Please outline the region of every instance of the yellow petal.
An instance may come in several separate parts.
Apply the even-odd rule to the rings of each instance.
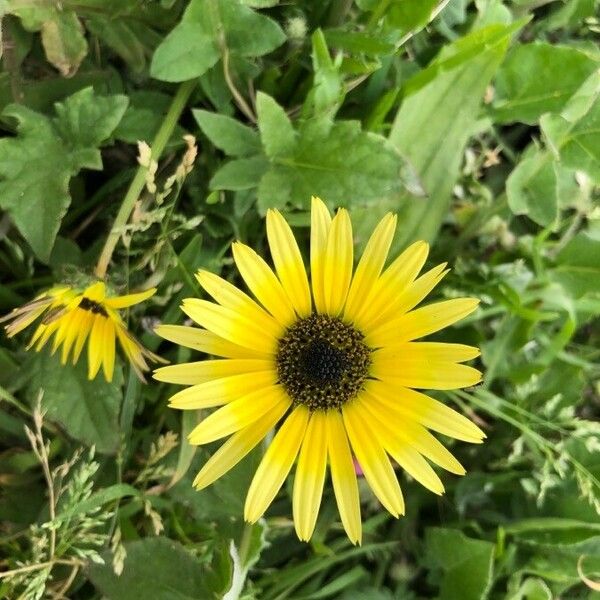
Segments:
[[[312,291],[317,313],[326,313],[324,282],[324,271],[325,259],[327,248],[327,242],[331,224],[331,217],[328,208],[322,200],[316,197],[311,197],[311,234],[310,245],[311,279]]]
[[[342,523],[349,538],[353,544],[361,544],[362,536],[359,495],[357,480],[346,432],[341,414],[336,410],[327,411],[326,425],[327,429],[328,451],[333,487]]]
[[[373,352],[372,357],[373,363],[380,359],[385,360],[395,360],[401,363],[405,360],[419,360],[425,362],[435,362],[439,361],[452,362],[462,362],[474,359],[480,355],[479,349],[475,347],[461,344],[434,342],[406,342],[395,345],[381,348]]]
[[[286,404],[282,403],[258,420],[233,435],[209,458],[196,477],[193,484],[196,489],[202,489],[209,485],[233,467],[253,449],[267,434],[283,416],[287,408]]]
[[[279,384],[267,388],[263,388],[248,394],[220,408],[205,419],[192,431],[188,437],[190,443],[196,445],[203,445],[234,433],[250,425],[271,411],[278,411],[290,406],[291,402]]]
[[[237,242],[232,245],[233,255],[237,267],[248,287],[261,304],[285,327],[291,324],[296,318],[293,307],[279,280],[264,260],[251,248],[241,243]]]
[[[311,296],[306,271],[298,245],[290,227],[278,210],[268,210],[266,219],[267,223],[267,235],[273,260],[277,274],[290,301],[299,316],[304,317],[311,313]]]
[[[352,227],[348,211],[344,209],[339,209],[332,222],[328,238],[327,247],[324,263],[324,291],[326,312],[331,315],[336,316],[343,310],[352,276],[353,262],[353,248]]]
[[[373,377],[386,381],[391,380],[397,385],[413,388],[444,390],[449,390],[472,386],[481,381],[481,372],[474,368],[466,365],[442,361],[425,361],[405,355],[402,359],[375,359],[370,368],[370,372]]]
[[[486,436],[484,432],[471,421],[456,411],[436,400],[419,392],[391,384],[387,382],[380,382],[371,380],[365,386],[387,409],[395,411],[398,415],[398,419],[402,420],[408,418],[415,421],[428,428],[453,438],[472,443],[480,443]]]
[[[354,316],[354,322],[361,330],[365,331],[365,324],[375,318],[393,302],[415,279],[426,260],[429,250],[428,244],[423,241],[417,241],[402,252],[377,280],[363,304],[356,312]]]
[[[405,314],[398,318],[381,325],[366,333],[365,343],[373,348],[377,348],[413,340],[430,334],[440,330],[462,319],[474,311],[479,303],[479,299],[469,298],[459,298],[440,302],[425,306]]]
[[[293,492],[293,511],[295,528],[299,539],[303,541],[309,541],[314,530],[322,497],[327,461],[327,444],[326,413],[322,411],[316,411],[311,414],[300,452],[295,476]]]
[[[368,242],[358,265],[351,284],[344,311],[344,318],[352,323],[355,314],[361,309],[371,290],[379,276],[385,263],[392,240],[395,232],[397,217],[388,212],[382,219],[373,232]]]
[[[88,336],[94,323],[94,315],[88,311],[82,311],[83,315],[79,325],[79,329],[75,343],[73,354],[72,364],[75,364],[78,360]]]
[[[115,333],[115,327],[113,323],[110,319],[105,319],[103,341],[103,370],[105,378],[108,382],[111,382],[113,377],[115,362],[115,348],[116,344]]]
[[[191,318],[201,326],[234,343],[251,349],[255,349],[265,354],[274,354],[277,346],[277,338],[262,329],[252,321],[241,316],[237,312],[214,303],[198,299],[185,299],[181,309]]]
[[[394,412],[384,410],[380,405],[370,402],[368,397],[358,401],[365,411],[361,414],[372,431],[376,431],[378,439],[389,454],[407,473],[429,490],[439,495],[444,492],[444,487],[439,477],[423,457],[410,445],[396,433],[396,428],[390,425],[394,422]]]
[[[200,384],[211,380],[239,374],[273,370],[277,369],[274,361],[261,359],[219,359],[217,360],[208,360],[178,364],[160,368],[154,371],[153,378],[157,380],[171,383],[189,385]]]
[[[88,379],[92,380],[97,374],[102,362],[103,356],[103,350],[104,328],[106,318],[100,314],[96,314],[92,324],[88,346]]]
[[[65,339],[69,333],[71,329],[73,320],[73,311],[64,314],[59,320],[59,325],[53,340],[52,348],[51,353],[53,355],[61,344]]]
[[[342,410],[344,422],[353,451],[369,485],[381,503],[393,516],[397,517],[405,511],[403,496],[399,484],[388,457],[379,441],[377,431],[372,431],[365,423],[363,416],[364,411],[358,402],[351,402],[343,406]]]
[[[197,409],[213,407],[232,402],[251,392],[275,385],[277,378],[277,373],[272,369],[265,371],[232,375],[204,382],[185,389],[172,396],[169,401],[169,407],[180,409]]]
[[[61,362],[63,365],[67,362],[69,354],[80,331],[85,313],[83,310],[74,310],[73,313],[70,327],[63,343],[61,355]]]
[[[266,452],[252,480],[245,503],[244,516],[246,521],[255,522],[262,516],[277,494],[293,465],[304,437],[310,414],[307,408],[299,405],[285,420]]]
[[[283,331],[283,327],[270,315],[246,294],[224,279],[214,274],[207,271],[199,270],[196,277],[201,286],[213,297],[216,302],[227,308],[232,310],[251,321],[274,337],[280,337]]]
[[[449,271],[446,267],[447,262],[435,267],[423,275],[407,286],[404,292],[400,294],[377,316],[363,325],[367,330],[394,319],[409,311],[419,304],[433,289]]]
[[[156,288],[151,288],[142,292],[113,297],[106,298],[103,303],[104,305],[113,309],[121,309],[129,307],[142,302],[154,295],[156,292]]]
[[[88,299],[98,303],[102,303],[105,299],[106,295],[106,287],[104,282],[100,281],[95,283],[90,286],[83,292],[82,296],[88,298]]]
[[[207,354],[229,358],[252,358],[260,355],[259,352],[238,345],[218,336],[212,332],[194,327],[162,324],[155,328],[155,333],[161,337],[167,340],[185,347],[193,349]]]

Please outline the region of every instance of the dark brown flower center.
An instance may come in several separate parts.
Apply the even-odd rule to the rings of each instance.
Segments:
[[[312,410],[338,408],[356,396],[360,391],[366,378],[371,361],[371,351],[364,342],[363,334],[350,325],[343,323],[340,319],[326,315],[313,314],[308,317],[299,320],[289,327],[279,343],[277,362],[279,381],[295,404],[303,404]]]

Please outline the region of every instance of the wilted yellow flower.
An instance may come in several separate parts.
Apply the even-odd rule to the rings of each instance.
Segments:
[[[417,277],[428,255],[428,244],[415,242],[383,271],[396,226],[396,217],[388,213],[376,227],[354,272],[352,228],[348,212],[341,208],[333,219],[323,201],[315,198],[312,202],[310,263],[312,287],[309,282],[300,251],[290,228],[278,211],[267,212],[267,235],[276,272],[249,247],[238,242],[233,245],[234,261],[256,301],[219,276],[201,270],[196,278],[216,302],[197,299],[184,299],[182,310],[204,329],[162,324],[156,331],[165,339],[223,358],[163,367],[153,375],[159,380],[192,386],[172,396],[170,406],[181,409],[220,408],[205,418],[188,436],[191,444],[205,444],[232,435],[200,470],[194,485],[201,489],[216,480],[252,450],[279,422],[283,420],[252,480],[245,504],[245,520],[256,522],[272,502],[297,459],[293,496],[294,522],[299,539],[308,540],[314,531],[328,464],[343,525],[352,543],[361,543],[361,523],[359,497],[353,455],[378,499],[396,517],[405,512],[403,497],[390,457],[426,488],[440,495],[445,488],[428,461],[456,474],[464,474],[464,468],[428,429],[468,442],[480,443],[485,436],[475,424],[445,405],[411,388],[451,389],[474,385],[481,379],[479,370],[460,364],[479,355],[478,348],[457,344],[415,341],[460,320],[477,308],[478,300],[469,298],[446,300],[415,309],[447,272],[445,263]]]
[[[154,361],[163,360],[144,347],[130,332],[117,311],[142,302],[157,292],[155,288],[138,293],[121,296],[107,296],[105,283],[97,282],[82,290],[69,286],[55,287],[43,293],[32,301],[0,318],[0,322],[10,322],[5,327],[8,337],[12,337],[42,317],[41,323],[37,327],[27,348],[40,351],[53,335],[52,350],[53,355],[62,345],[61,362],[65,365],[71,355],[73,365],[78,361],[87,339],[88,343],[88,379],[94,379],[101,366],[107,381],[112,381],[117,340],[138,376],[143,380],[143,372],[149,369],[146,359]]]

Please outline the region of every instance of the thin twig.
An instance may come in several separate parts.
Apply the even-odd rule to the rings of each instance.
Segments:
[[[229,68],[229,50],[224,44],[222,47],[223,56],[222,54],[223,70],[225,80],[237,106],[240,110],[252,123],[256,123],[257,119],[251,108],[239,91],[233,81]]]

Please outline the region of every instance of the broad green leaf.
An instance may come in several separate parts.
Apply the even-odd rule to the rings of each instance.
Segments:
[[[247,57],[256,57],[269,53],[283,43],[285,35],[277,23],[267,17],[256,12],[238,0],[191,0],[180,22],[160,44],[154,54],[151,66],[151,75],[160,80],[172,82],[182,81],[200,76],[217,63],[225,51]]]
[[[126,543],[125,548],[127,553],[122,574],[118,576],[113,572],[110,553],[105,552],[105,565],[94,564],[90,567],[88,573],[90,579],[101,594],[109,600],[137,600],[144,598],[155,600],[220,600],[229,586],[231,575],[231,567],[228,556],[218,549],[214,554],[213,564],[202,563],[180,543],[164,537],[148,537],[142,540]]]
[[[265,93],[259,92],[256,99],[258,118],[258,125],[260,133],[260,138],[266,154],[269,158],[274,159],[281,156],[288,156],[293,153],[296,145],[296,135],[291,122],[282,107],[272,98]]]
[[[202,131],[215,146],[230,156],[248,156],[260,152],[261,148],[260,138],[257,132],[231,117],[216,113],[210,112],[205,110],[195,109],[193,114]]]
[[[113,383],[108,383],[100,376],[90,382],[87,378],[87,367],[85,358],[80,359],[75,367],[69,364],[62,366],[57,355],[52,356],[46,351],[31,356],[26,365],[28,376],[28,395],[31,405],[36,403],[40,390],[43,394],[42,401],[42,410],[46,411],[46,416],[49,420],[58,422],[71,437],[86,445],[94,445],[99,453],[115,453],[119,443],[118,418],[122,396],[121,392],[122,376],[120,368],[116,368]]]
[[[494,544],[486,541],[471,539],[458,530],[439,528],[428,528],[425,535],[426,554],[430,567],[435,571],[441,571],[439,582],[440,591],[438,597],[442,600],[481,600],[485,598],[492,582],[493,570]]]
[[[484,92],[502,59],[515,28],[511,26],[490,26],[470,34],[454,44],[442,56],[423,72],[415,76],[416,83],[408,82],[408,89],[413,92],[405,99],[396,116],[389,139],[410,162],[428,196],[425,200],[406,194],[399,205],[399,216],[403,226],[395,240],[400,248],[417,239],[434,240],[449,208],[452,191],[467,142],[474,127]],[[383,215],[374,211],[373,219]]]
[[[574,237],[559,253],[556,259],[557,267],[550,271],[551,279],[558,282],[574,297],[580,297],[589,292],[600,292],[600,235],[596,232],[581,232]]]
[[[333,123],[327,119],[303,121],[296,132],[296,142],[287,154],[275,156],[270,159],[260,155],[231,161],[219,169],[211,181],[212,189],[242,190],[258,186],[258,199],[260,211],[264,211],[268,208],[282,208],[289,204],[308,208],[311,195],[317,195],[327,200],[331,206],[347,206],[368,204],[399,194],[402,184],[401,175],[404,162],[399,153],[381,136],[362,131],[358,121],[341,121]],[[275,127],[270,123],[267,127],[267,143],[272,151],[277,144]],[[269,99],[269,106],[273,108],[273,101]],[[283,145],[279,145],[278,151],[283,151]],[[282,117],[281,108],[276,113]],[[289,129],[286,138],[289,141]]]
[[[529,44],[519,45],[512,50],[498,72],[495,84],[495,94],[492,114],[495,121],[501,123],[517,121],[533,124],[546,112],[559,112],[572,95],[598,66],[598,62],[580,50],[572,47],[553,45],[541,41]]]
[[[99,97],[89,87],[55,105],[57,117],[50,118],[19,105],[10,105],[4,112],[5,116],[15,118],[18,124],[17,136],[0,140],[0,206],[9,212],[15,224],[40,260],[48,261],[61,221],[70,203],[69,180],[83,168],[100,169],[102,164],[98,147],[112,132],[125,112],[129,100],[124,96]]]
[[[76,72],[87,53],[88,47],[83,28],[75,12],[69,11],[61,11],[56,13],[53,19],[44,22],[41,29],[41,39],[48,61],[57,68],[64,77],[71,76]]]

